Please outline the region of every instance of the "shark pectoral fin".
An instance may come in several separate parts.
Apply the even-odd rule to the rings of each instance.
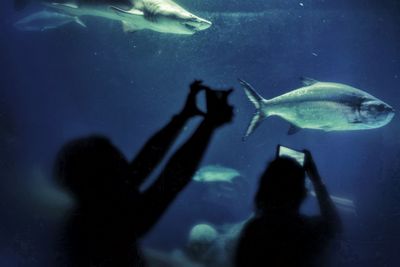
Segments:
[[[124,17],[127,17],[133,15],[140,16],[144,16],[144,14],[143,12],[139,10],[134,8],[129,10],[125,10],[118,7],[112,6],[108,7],[115,12],[115,13]]]
[[[291,124],[287,134],[289,135],[293,135],[300,131],[301,129],[301,128],[293,124]]]
[[[305,77],[300,77],[300,79],[303,85],[306,86],[310,86],[315,84],[319,82],[320,81],[311,78]]]
[[[81,26],[85,28],[87,28],[86,24],[81,20],[80,19],[79,17],[75,17],[75,22]]]
[[[265,116],[262,112],[258,111],[257,110],[253,117],[247,129],[245,134],[242,139],[244,142],[250,134],[256,129],[265,118]]]
[[[125,21],[122,21],[123,32],[124,31],[126,33],[130,33],[135,32],[141,29],[137,27],[136,26]]]

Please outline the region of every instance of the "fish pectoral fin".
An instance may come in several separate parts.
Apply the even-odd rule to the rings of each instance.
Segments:
[[[300,131],[301,129],[301,128],[293,124],[290,125],[290,126],[287,134],[289,135],[293,135]]]
[[[144,15],[143,11],[133,8],[129,10],[125,10],[115,6],[110,6],[109,8],[115,12],[117,14],[123,16],[128,16],[133,15],[140,16],[144,16]]]
[[[126,33],[130,33],[135,32],[141,29],[132,24],[125,21],[122,21],[123,32],[124,31]]]
[[[320,81],[307,77],[300,77],[300,79],[303,85],[306,86],[310,86],[315,84],[319,82]]]

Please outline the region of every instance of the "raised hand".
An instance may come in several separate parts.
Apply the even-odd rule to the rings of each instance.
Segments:
[[[231,122],[233,118],[233,108],[228,102],[228,96],[232,93],[233,89],[223,90],[214,90],[210,88],[206,88],[206,100],[207,112],[205,116],[205,121],[211,124],[215,127],[218,127]]]
[[[197,103],[196,98],[199,92],[203,90],[206,90],[206,87],[202,85],[202,81],[198,80],[195,80],[190,86],[190,91],[186,100],[186,102],[181,112],[181,114],[186,116],[189,117],[193,117],[199,115],[204,116],[205,114],[197,107]]]
[[[308,150],[303,150],[303,151],[305,155],[304,168],[307,174],[312,182],[320,182],[321,180],[320,176],[319,175],[318,170],[312,156],[310,151]]]

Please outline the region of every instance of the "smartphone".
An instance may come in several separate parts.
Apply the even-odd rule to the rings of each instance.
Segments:
[[[278,145],[277,148],[277,157],[287,157],[291,158],[295,160],[302,166],[304,166],[305,156],[305,155],[303,152],[292,149],[281,145]]]

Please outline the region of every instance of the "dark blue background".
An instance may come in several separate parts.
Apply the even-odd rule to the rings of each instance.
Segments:
[[[10,3],[1,2],[0,47],[0,166],[1,170],[0,237],[0,266],[51,266],[52,245],[63,220],[59,216],[49,220],[49,210],[36,209],[33,182],[39,175],[51,180],[51,167],[54,156],[63,143],[72,138],[98,132],[108,136],[131,159],[146,139],[181,108],[192,79],[202,79],[209,85],[221,88],[233,86],[236,90],[231,99],[236,108],[235,122],[217,132],[202,165],[219,163],[239,170],[248,182],[250,190],[241,200],[244,204],[238,208],[234,203],[211,203],[204,200],[204,186],[195,183],[188,186],[144,242],[150,247],[168,250],[183,245],[188,231],[195,222],[230,223],[246,218],[251,212],[251,203],[258,176],[273,156],[278,143],[299,149],[307,148],[312,151],[326,183],[333,194],[352,198],[357,204],[357,214],[342,213],[346,231],[339,245],[333,249],[338,256],[331,263],[335,266],[400,266],[400,129],[398,115],[385,127],[369,131],[330,133],[306,130],[294,136],[287,136],[288,122],[271,117],[244,143],[240,139],[254,110],[236,82],[238,76],[248,81],[267,99],[301,86],[298,77],[307,76],[323,81],[341,82],[360,88],[383,100],[399,111],[400,51],[400,7],[398,1],[301,1],[270,1],[196,1],[180,0],[182,6],[214,22],[210,29],[191,36],[169,35],[146,31],[124,34],[118,23],[94,18],[82,18],[88,25],[87,29],[72,24],[54,31],[38,32],[18,32],[12,25],[20,18],[42,7],[34,6],[17,14]],[[192,131],[194,123],[187,128],[181,140]]]

